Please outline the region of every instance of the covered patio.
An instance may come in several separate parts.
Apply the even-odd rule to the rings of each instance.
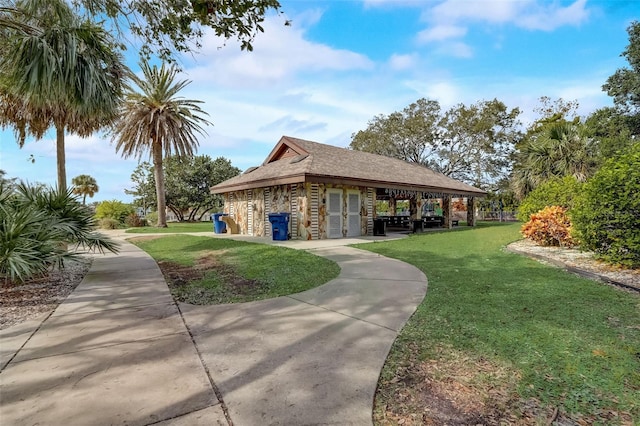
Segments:
[[[486,195],[484,191],[419,165],[384,156],[337,147],[287,136],[283,136],[262,164],[211,188],[212,193],[222,194],[225,200],[224,211],[237,225],[238,233],[255,236],[271,236],[269,213],[290,213],[289,237],[309,240],[374,235],[374,220],[385,220],[403,225],[407,223],[413,228],[418,222],[448,228],[453,227],[452,200],[456,198],[467,199],[467,225],[475,225],[473,212],[476,198]],[[376,203],[383,200],[389,204],[388,214],[378,215]],[[400,200],[408,202],[407,210],[399,213],[395,207]],[[441,216],[428,207],[437,201],[441,209]]]

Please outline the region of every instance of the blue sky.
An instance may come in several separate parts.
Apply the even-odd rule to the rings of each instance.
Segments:
[[[372,117],[400,110],[422,97],[438,100],[444,109],[459,103],[467,104],[495,98],[524,111],[520,118],[525,124],[535,118],[534,110],[541,96],[579,101],[581,116],[612,103],[601,87],[608,77],[627,63],[619,56],[629,42],[626,29],[631,21],[640,17],[640,1],[604,0],[548,1],[532,0],[281,0],[284,16],[269,16],[251,52],[241,52],[234,40],[225,42],[208,33],[201,52],[181,57],[182,78],[193,81],[183,92],[183,97],[202,100],[213,124],[200,139],[199,155],[224,156],[242,170],[261,163],[282,134],[347,147],[354,132],[364,129]],[[113,199],[132,201],[123,189],[131,188],[130,176],[137,165],[137,159],[121,159],[108,138],[98,134],[84,139],[67,134],[67,178],[88,173],[97,179],[100,190],[90,201]],[[54,185],[56,180],[54,132],[41,141],[29,141],[19,150],[12,132],[4,131],[0,133],[0,167],[11,177]],[[128,55],[129,65],[135,69],[138,59],[134,52]],[[291,20],[291,26],[284,26],[285,20]]]

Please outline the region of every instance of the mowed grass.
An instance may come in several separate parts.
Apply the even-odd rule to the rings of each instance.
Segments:
[[[126,230],[126,233],[144,234],[157,233],[178,233],[201,232],[213,232],[213,221],[207,222],[169,222],[167,228],[161,228],[153,226],[130,228]]]
[[[517,400],[534,401],[542,407],[555,408],[573,418],[586,420],[588,424],[640,424],[640,296],[581,278],[502,249],[509,243],[519,239],[519,223],[458,230],[454,232],[420,234],[403,240],[359,245],[358,247],[413,264],[427,275],[429,282],[427,295],[396,341],[385,366],[379,384],[390,380],[409,364],[420,362],[436,366],[460,357],[481,362],[488,360],[505,372],[499,380],[514,381]],[[376,398],[376,410],[393,404],[395,396],[379,392]]]
[[[341,270],[335,262],[303,251],[280,247],[232,240],[184,235],[174,235],[148,239],[141,237],[130,241],[147,252],[160,264],[164,263],[186,267],[183,271],[186,276],[190,275],[189,270],[202,269],[204,275],[194,280],[188,280],[184,285],[170,286],[175,297],[184,302],[198,304],[214,304],[243,302],[271,298],[295,293],[319,286],[336,277]],[[180,274],[180,268],[172,267],[176,271]]]

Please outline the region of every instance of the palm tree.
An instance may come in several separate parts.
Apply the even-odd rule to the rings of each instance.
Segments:
[[[40,140],[51,127],[56,128],[56,144],[58,188],[62,191],[66,190],[65,131],[84,137],[109,124],[116,118],[122,92],[122,82],[126,69],[121,56],[115,49],[115,43],[105,30],[92,22],[78,17],[64,0],[20,0],[11,8],[2,9],[0,20],[0,104],[0,127],[14,127],[19,145],[23,146],[27,135]]]
[[[512,176],[512,188],[519,197],[523,198],[540,184],[553,177],[561,178],[567,176],[574,176],[579,182],[583,182],[594,173],[597,167],[597,157],[596,146],[593,140],[587,136],[585,127],[581,124],[562,121],[546,124],[541,131],[531,136],[521,144],[516,155],[516,162]]]
[[[186,80],[174,82],[178,70],[173,66],[152,67],[144,61],[141,65],[144,80],[134,76],[130,77],[142,92],[136,92],[131,86],[127,86],[124,103],[119,118],[112,131],[113,139],[116,143],[116,152],[121,151],[124,157],[136,156],[139,160],[148,151],[153,161],[158,213],[158,227],[167,227],[163,164],[163,157],[171,155],[174,150],[178,156],[191,156],[198,145],[196,134],[206,135],[202,125],[210,123],[200,114],[209,115],[198,106],[202,101],[184,99],[176,94],[191,82]]]
[[[89,175],[83,174],[76,177],[72,178],[72,184],[74,187],[72,190],[73,194],[83,196],[83,205],[87,204],[86,203],[86,196],[88,195],[92,198],[99,190],[96,179]]]

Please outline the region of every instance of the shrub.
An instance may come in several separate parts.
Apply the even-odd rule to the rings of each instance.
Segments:
[[[634,268],[640,268],[640,143],[637,143],[619,157],[608,160],[594,176],[587,182],[583,194],[572,213],[572,219],[575,225],[575,231],[584,248],[594,251],[598,257],[608,262]]]
[[[520,221],[525,222],[529,220],[532,214],[540,211],[546,207],[553,206],[559,206],[571,210],[575,204],[577,197],[581,194],[584,184],[577,181],[573,176],[567,176],[563,178],[552,178],[538,186],[538,187],[528,194],[519,206],[517,217]]]
[[[521,227],[521,232],[524,237],[533,241],[542,246],[557,246],[570,247],[574,245],[574,241],[571,235],[571,222],[566,213],[567,210],[563,207],[557,206],[546,207],[540,211],[531,215],[531,219]]]
[[[99,227],[102,229],[118,229],[121,227],[121,223],[117,220],[108,218],[103,218],[105,219],[100,219],[99,223]]]
[[[452,203],[452,207],[453,211],[458,211],[465,212],[467,211],[467,207],[466,204],[462,198],[458,198]]]
[[[149,212],[151,213],[147,213],[145,218],[148,226],[156,226],[158,222],[158,213],[156,212]]]
[[[0,278],[13,281],[23,281],[35,275],[44,274],[52,267],[63,267],[65,260],[78,256],[75,248],[82,246],[102,252],[106,250],[117,252],[117,244],[105,237],[94,232],[95,222],[92,212],[77,201],[71,191],[62,191],[21,183],[11,187],[0,182]]]
[[[135,213],[132,213],[127,216],[125,220],[125,224],[129,227],[142,227],[146,226],[146,220],[141,218]]]
[[[107,218],[116,220],[121,223],[123,223],[127,216],[133,213],[135,213],[135,209],[130,205],[117,200],[111,200],[107,201],[100,202],[96,207],[96,212],[95,214],[98,219],[102,219]]]

